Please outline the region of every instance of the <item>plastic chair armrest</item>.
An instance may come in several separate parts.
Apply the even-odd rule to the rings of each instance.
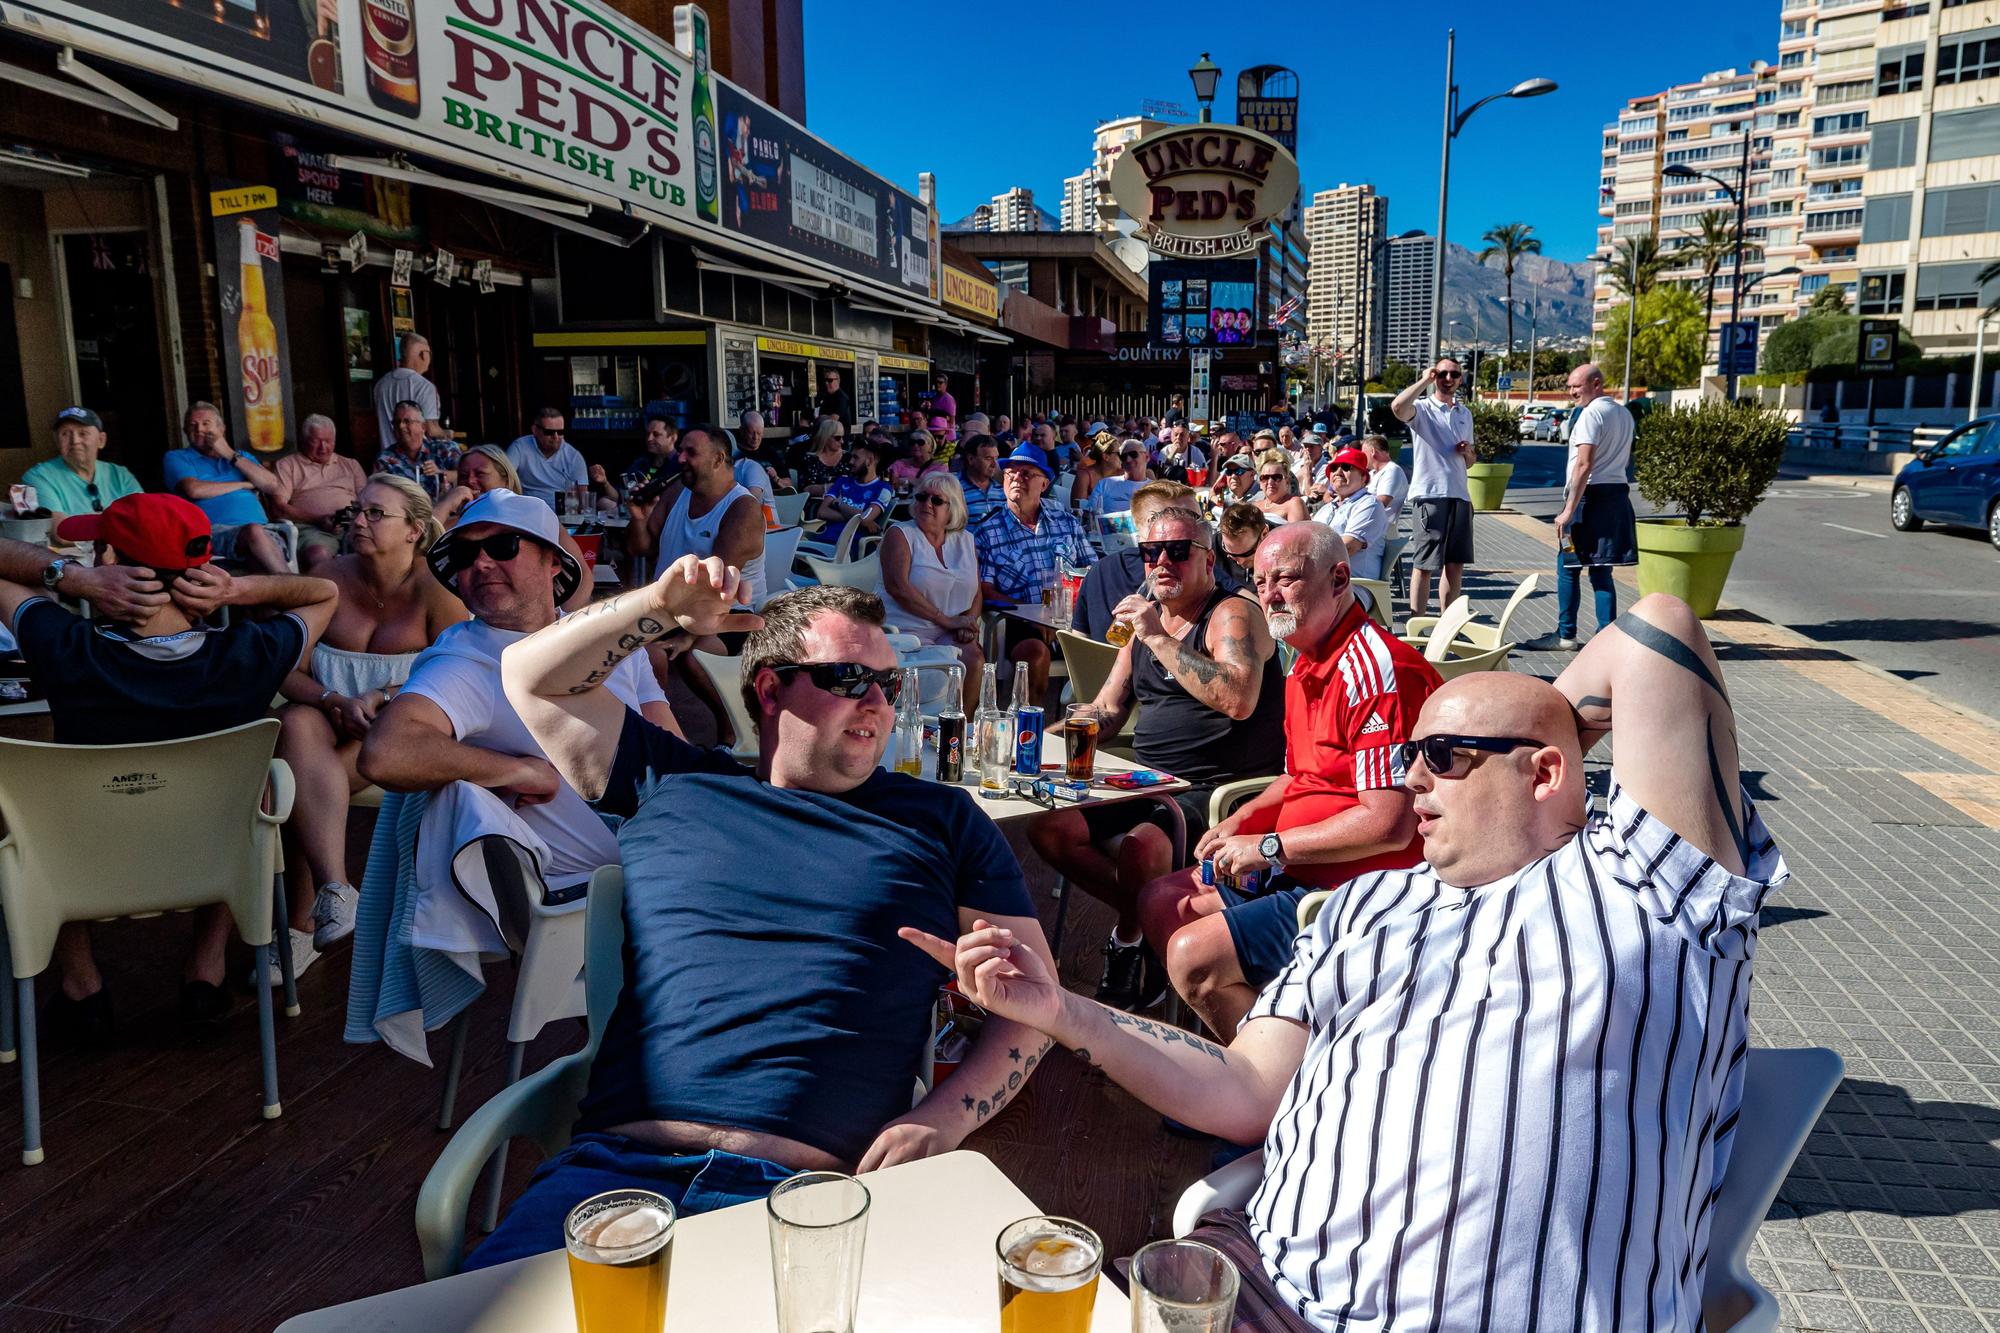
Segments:
[[[295,797],[295,780],[287,762],[278,758],[272,758],[269,765],[268,810],[260,806],[257,817],[266,824],[281,825],[287,821],[293,808]]]
[[[494,1152],[515,1137],[532,1137],[545,1147],[567,1128],[566,1119],[587,1086],[591,1052],[585,1050],[562,1058],[535,1074],[496,1093],[467,1119],[451,1138],[425,1178],[418,1197],[415,1218],[426,1280],[434,1280],[458,1272],[464,1249],[467,1210],[475,1183],[481,1178]]]
[[[1236,780],[1222,785],[1212,791],[1209,810],[1211,827],[1219,823],[1231,813],[1235,807],[1241,805],[1262,792],[1277,779],[1274,775]]]
[[[1184,1192],[1175,1206],[1172,1235],[1183,1238],[1195,1229],[1203,1215],[1217,1209],[1246,1207],[1262,1178],[1263,1156],[1262,1151],[1253,1151],[1195,1182]]]
[[[1427,642],[1429,632],[1436,624],[1439,618],[1436,616],[1427,615],[1409,618],[1406,622],[1406,633],[1402,636],[1406,642],[1413,639],[1423,642]]]

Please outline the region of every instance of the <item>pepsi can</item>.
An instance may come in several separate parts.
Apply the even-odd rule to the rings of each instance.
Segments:
[[[964,757],[965,719],[961,712],[940,715],[938,720],[937,779],[941,782],[957,784],[964,780]]]
[[[1204,858],[1200,864],[1200,882],[1204,888],[1212,888],[1216,886],[1216,877],[1213,858]]]
[[[1038,777],[1041,771],[1042,761],[1044,711],[1040,706],[1024,705],[1017,710],[1015,772],[1020,775]]]

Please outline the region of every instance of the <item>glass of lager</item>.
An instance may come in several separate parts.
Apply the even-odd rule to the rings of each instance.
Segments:
[[[1134,1333],[1227,1333],[1232,1324],[1240,1277],[1233,1263],[1217,1249],[1193,1240],[1171,1239],[1145,1245],[1134,1256],[1129,1270]]]
[[[834,1172],[804,1172],[777,1185],[766,1203],[779,1333],[853,1333],[870,1198],[869,1190],[854,1177]]]
[[[1094,776],[1094,758],[1099,738],[1100,722],[1091,704],[1071,704],[1066,707],[1063,728],[1066,751],[1065,778],[1072,781],[1090,781]]]
[[[618,1190],[593,1196],[574,1207],[565,1222],[565,1237],[578,1333],[660,1333],[664,1325],[675,1213],[672,1203],[663,1196],[644,1190]]]
[[[1065,1218],[1034,1216],[1013,1223],[1003,1229],[997,1239],[1001,1333],[1087,1333],[1091,1323],[1098,1275],[1104,1258],[1100,1237],[1080,1223]]]

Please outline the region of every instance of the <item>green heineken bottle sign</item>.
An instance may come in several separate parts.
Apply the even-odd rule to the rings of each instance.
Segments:
[[[695,171],[695,209],[700,218],[720,224],[720,202],[717,119],[712,89],[707,15],[698,5],[682,4],[674,10],[676,43],[692,55],[694,70],[693,87],[690,101]]]

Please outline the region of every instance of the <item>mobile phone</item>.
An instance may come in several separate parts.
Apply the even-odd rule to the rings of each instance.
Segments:
[[[1152,770],[1135,770],[1130,772],[1112,775],[1103,780],[1106,787],[1121,790],[1135,790],[1165,784],[1172,781],[1169,776]]]

